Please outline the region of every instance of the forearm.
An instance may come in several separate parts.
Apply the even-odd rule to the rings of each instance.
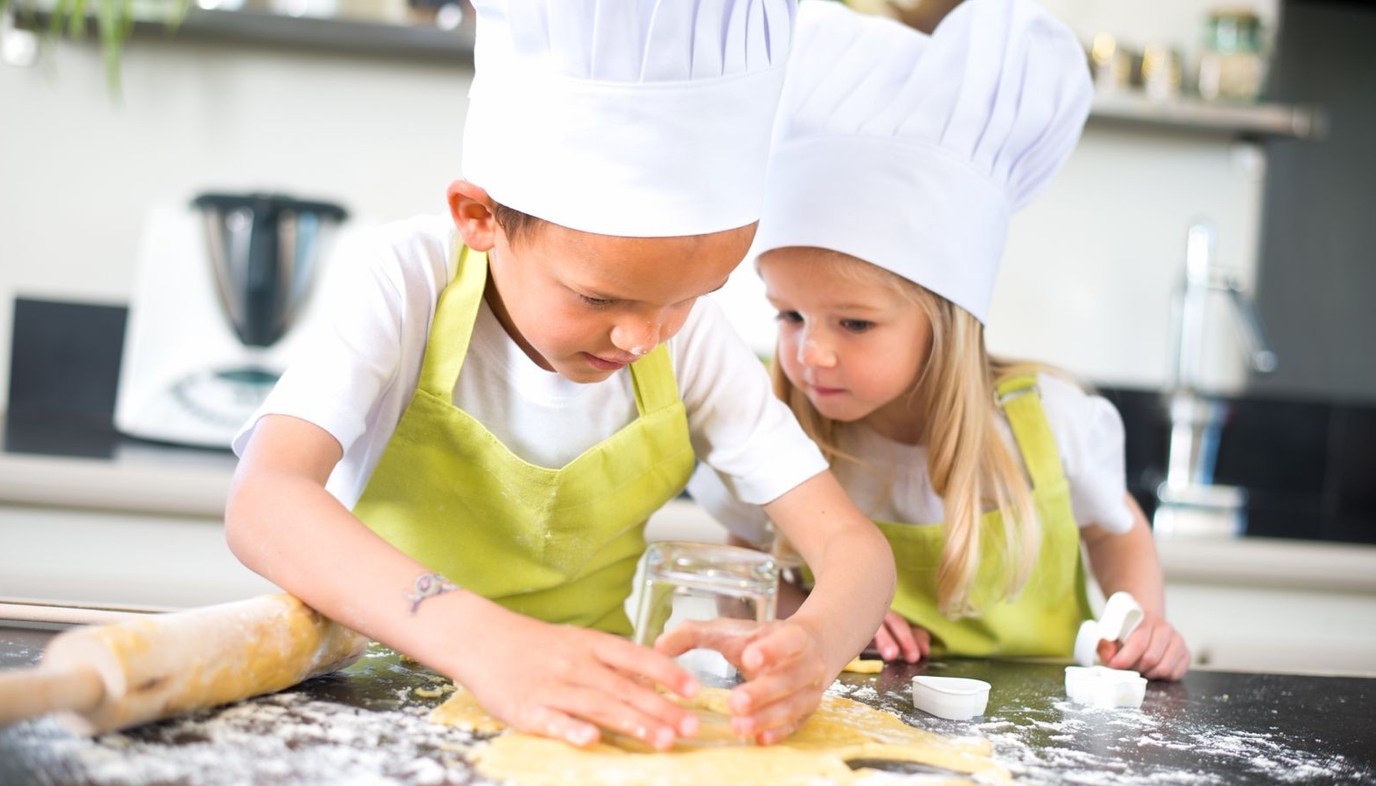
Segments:
[[[890,548],[880,532],[853,504],[829,472],[817,476],[766,507],[768,513],[803,556],[813,573],[816,582],[802,605],[790,619],[811,628],[825,648],[823,658],[834,675],[871,641],[892,601],[895,584],[894,562]]]
[[[1159,616],[1165,617],[1164,586],[1162,572],[1151,529],[1136,502],[1130,500],[1134,520],[1132,528],[1126,533],[1112,534],[1096,526],[1086,527],[1085,539],[1091,570],[1106,596],[1121,590],[1131,593],[1144,609]]]
[[[847,559],[824,561],[813,566],[815,584],[797,611],[791,618],[827,633],[827,663],[836,674],[869,644],[882,623],[893,597],[895,584],[892,551],[875,529],[873,538],[850,538],[832,548],[848,550]],[[871,567],[858,569],[859,560]]]
[[[327,435],[302,421],[268,418],[261,425],[233,480],[226,510],[226,535],[230,548],[243,563],[326,616],[457,678],[461,667],[454,655],[463,651],[464,632],[491,627],[494,615],[510,614],[489,601],[460,590],[429,596],[414,604],[417,578],[434,573],[375,534],[325,490],[324,482],[338,459],[338,447]]]

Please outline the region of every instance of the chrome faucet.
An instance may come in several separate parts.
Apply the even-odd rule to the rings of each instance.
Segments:
[[[1246,363],[1256,373],[1270,373],[1277,367],[1277,357],[1271,349],[1256,304],[1236,272],[1214,265],[1215,231],[1207,221],[1197,221],[1188,228],[1183,282],[1175,300],[1172,373],[1166,399],[1171,424],[1166,478],[1156,489],[1158,504],[1152,525],[1158,536],[1174,534],[1240,534],[1245,526],[1246,489],[1212,483],[1220,433],[1229,411],[1228,401],[1201,390],[1200,368],[1207,329],[1208,304],[1214,292],[1227,293]]]

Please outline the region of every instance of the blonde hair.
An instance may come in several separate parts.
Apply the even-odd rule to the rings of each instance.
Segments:
[[[971,593],[982,557],[999,560],[1000,572],[1008,577],[1003,597],[1014,598],[1030,577],[1040,546],[1041,530],[1028,479],[999,432],[996,387],[1005,378],[1037,371],[1037,365],[995,358],[986,352],[982,324],[962,308],[899,275],[838,252],[833,270],[867,284],[892,287],[925,311],[932,325],[931,348],[925,367],[909,396],[921,396],[930,481],[945,505],[945,541],[937,576],[938,609],[952,620],[979,613]],[[834,467],[838,461],[860,462],[840,449],[840,437],[849,424],[831,420],[817,412],[804,393],[791,384],[777,359],[770,365],[776,396],[785,401]],[[986,509],[1000,512],[1003,526],[1002,549],[983,543],[982,517]]]

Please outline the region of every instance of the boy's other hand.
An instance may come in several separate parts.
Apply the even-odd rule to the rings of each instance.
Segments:
[[[707,648],[719,652],[741,672],[747,682],[732,689],[728,702],[734,734],[762,745],[777,743],[793,733],[817,708],[831,680],[817,636],[802,623],[786,620],[761,623],[742,620],[719,619],[710,621],[687,621],[660,636],[654,647],[662,654],[673,657],[697,648]]]
[[[1100,641],[1098,649],[1099,658],[1110,668],[1136,671],[1149,679],[1175,681],[1183,677],[1189,666],[1190,654],[1183,638],[1163,617],[1148,612],[1138,626],[1123,643]]]
[[[694,714],[655,690],[657,684],[687,699],[698,691],[697,681],[669,657],[611,634],[582,628],[554,625],[512,614],[515,623],[490,639],[495,645],[487,648],[480,678],[464,682],[485,709],[515,730],[560,739],[584,748],[599,741],[603,729],[637,739],[658,750],[671,749],[679,737],[693,737],[700,723]]]
[[[916,663],[929,655],[931,636],[927,630],[910,624],[907,619],[890,609],[886,614],[883,624],[874,637],[872,645],[884,661],[894,661],[900,658],[908,663]]]

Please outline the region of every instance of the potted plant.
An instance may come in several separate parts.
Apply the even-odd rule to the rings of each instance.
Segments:
[[[13,21],[16,26],[38,31],[43,39],[50,41],[62,35],[84,39],[93,18],[103,56],[108,82],[113,96],[119,94],[121,53],[134,28],[136,13],[134,0],[54,0],[50,4],[41,0],[26,2],[22,0],[0,0],[0,16]],[[160,16],[170,29],[174,29],[188,9],[189,0],[167,0],[161,4],[164,13],[152,13],[140,18],[156,18]]]

